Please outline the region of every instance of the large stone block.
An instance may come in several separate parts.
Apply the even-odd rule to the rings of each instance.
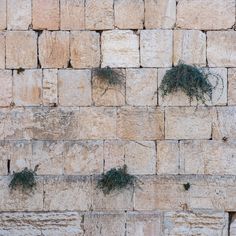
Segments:
[[[172,65],[172,31],[168,30],[142,30],[140,34],[140,46],[141,62],[141,66],[144,67],[171,67]]]
[[[12,95],[12,88],[13,84],[12,77],[12,72],[9,70],[0,70],[0,85],[1,83],[0,92],[0,105],[1,107],[5,107],[10,106],[11,103],[13,98]]]
[[[17,68],[37,68],[37,35],[35,32],[31,31],[25,32],[27,31],[8,31],[6,34],[6,68],[12,69]]]
[[[236,63],[236,50],[234,46],[236,43],[236,32],[234,31],[211,31],[207,32],[207,56],[208,62],[210,67],[234,67]]]
[[[87,70],[60,70],[58,74],[58,78],[59,100],[59,104],[62,106],[90,106],[92,102],[91,93],[91,71]]]
[[[32,0],[32,4],[33,8],[32,11],[33,29],[44,30],[42,29],[53,30],[58,30],[59,28],[60,19],[59,4],[59,0],[52,0],[48,1],[42,0]]]
[[[200,31],[194,30],[175,30],[174,33],[174,61],[174,65],[176,65],[181,61],[182,61],[188,64],[192,64],[201,66],[205,66],[206,64],[206,34]]]
[[[89,31],[72,31],[71,34],[70,48],[71,64],[73,68],[88,68],[99,67],[100,63],[100,34],[95,32]]]
[[[102,59],[102,67],[110,66],[111,67],[139,67],[139,38],[133,31],[127,30],[115,30],[111,31],[106,31],[102,33],[101,41]]]
[[[228,104],[231,105],[236,105],[236,68],[229,68],[228,71]]]
[[[0,69],[5,69],[6,51],[6,42],[5,33],[0,33]]]
[[[5,30],[7,27],[7,0],[0,0],[0,6],[1,4],[0,13],[0,30]]]
[[[117,129],[117,136],[122,139],[135,140],[150,140],[163,139],[164,135],[164,114],[163,110],[154,108],[140,108],[126,107],[118,110]]]
[[[128,69],[126,75],[126,100],[128,105],[139,106],[156,106],[157,104],[157,69],[151,68],[143,68],[139,69]]]
[[[38,43],[39,45],[39,58],[42,68],[65,68],[68,66],[69,58],[69,32],[61,31],[56,31],[52,32],[48,31],[43,31],[43,32],[39,37]]]
[[[177,7],[177,26],[181,28],[190,29],[215,30],[213,29],[226,29],[230,28],[234,25],[235,21],[235,0],[213,0],[215,1],[207,0],[201,0],[197,1],[191,0],[179,0]]]

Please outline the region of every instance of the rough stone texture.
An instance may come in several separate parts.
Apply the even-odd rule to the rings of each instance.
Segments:
[[[145,25],[146,29],[166,28],[171,28],[174,26],[176,19],[176,1],[174,0],[145,0]]]
[[[6,12],[7,6],[7,0],[0,0],[0,6],[1,4],[0,13],[0,30],[5,30],[7,27],[7,10]]]
[[[6,61],[5,57],[6,53],[5,54],[6,48],[6,42],[5,35],[4,33],[0,33],[0,69],[5,69],[5,59]]]
[[[52,0],[48,1],[42,0],[32,0],[33,12],[32,10],[33,29],[44,30],[42,29],[53,30],[58,30],[59,28],[60,19],[59,4],[59,0]]]
[[[92,102],[91,93],[91,72],[88,70],[60,70],[58,76],[58,80],[59,100],[59,104],[62,106],[90,106]]]
[[[84,0],[61,0],[60,3],[60,26],[61,30],[80,30],[85,28],[85,15]]]
[[[207,56],[208,62],[210,67],[234,67],[236,63],[236,50],[234,46],[236,43],[236,32],[234,31],[211,31],[207,32]]]
[[[236,225],[235,214],[233,214],[233,215],[230,226],[230,234],[229,232],[230,236],[235,236],[236,234]]]
[[[31,24],[31,0],[8,0],[7,3],[7,29],[10,30],[28,30],[28,29]]]
[[[0,105],[1,107],[5,107],[10,106],[11,103],[13,98],[12,97],[12,72],[9,70],[0,70],[0,85],[1,83],[0,92]]]
[[[162,139],[164,136],[164,115],[163,111],[158,108],[139,108],[125,107],[118,110],[117,125],[117,136],[122,139],[135,140],[151,140]],[[142,127],[142,129],[139,128]]]
[[[235,0],[213,0],[215,1],[207,0],[202,0],[198,1],[190,0],[179,0],[177,7],[177,26],[181,28],[192,29],[201,29],[205,30],[224,29],[230,28],[234,25],[235,21]]]
[[[142,0],[115,0],[114,4],[115,26],[120,29],[141,29],[143,28],[144,20],[144,1]]]
[[[173,107],[171,108],[166,108],[165,119],[165,138],[168,139],[207,139],[211,138],[212,125],[213,113],[210,108],[200,107],[197,109],[193,107]]]
[[[31,31],[8,31],[6,34],[6,67],[10,69],[19,68],[37,68],[37,35],[35,32]]]
[[[205,66],[206,64],[206,34],[200,31],[194,30],[175,30],[174,33],[174,64],[176,65],[181,61],[182,61],[188,64],[192,64],[201,66]]]
[[[55,31],[56,32],[44,31],[43,32],[39,37],[38,43],[39,45],[39,58],[42,68],[65,68],[68,66],[69,58],[69,32]]]
[[[71,33],[70,49],[71,61],[71,65],[75,68],[88,68],[99,67],[100,63],[100,37],[99,33],[94,32],[90,31],[75,31]]]
[[[172,31],[168,30],[142,30],[140,34],[140,44],[141,66],[143,67],[168,67],[172,66]]]
[[[126,100],[128,105],[137,106],[156,106],[157,104],[157,69],[142,68],[140,69],[128,69],[126,75]]]
[[[127,30],[115,30],[111,31],[106,31],[102,33],[101,41],[102,59],[102,67],[110,66],[111,67],[139,67],[139,38],[133,31]]]
[[[234,68],[229,68],[228,71],[228,92],[227,90],[228,94],[228,104],[231,105],[236,105],[236,69]]]
[[[26,70],[20,73],[18,73],[15,69],[14,73],[13,78],[13,99],[16,106],[37,106],[41,104],[42,102],[42,70],[40,69],[37,69],[33,70]]]
[[[99,30],[112,29],[114,28],[113,15],[113,0],[104,0],[100,1],[94,0],[86,0],[85,5],[85,23],[86,29],[93,30]]]

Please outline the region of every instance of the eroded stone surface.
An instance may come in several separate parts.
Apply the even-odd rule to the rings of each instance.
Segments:
[[[236,105],[236,70],[235,68],[231,68],[229,69],[228,70],[228,104],[231,105]]]
[[[4,33],[0,33],[0,69],[5,69],[5,63],[6,57],[5,59],[6,51],[6,42],[5,35]]]
[[[1,83],[0,92],[0,106],[6,107],[11,105],[12,100],[12,89],[13,83],[12,78],[12,74],[10,70],[0,70],[0,85]]]
[[[7,0],[0,0],[0,6],[1,4],[0,13],[0,30],[2,30],[6,29],[7,25],[6,21],[7,19],[6,11],[7,7]]]

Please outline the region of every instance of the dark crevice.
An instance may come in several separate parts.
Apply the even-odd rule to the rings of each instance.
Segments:
[[[7,162],[7,172],[9,175],[11,171],[10,170],[10,159],[8,159]]]
[[[228,219],[228,236],[230,236],[230,227],[233,219],[233,216],[235,216],[236,214],[235,212],[229,212],[229,219]],[[234,218],[235,218],[235,217]]]

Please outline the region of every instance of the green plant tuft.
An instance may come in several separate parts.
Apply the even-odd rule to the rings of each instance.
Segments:
[[[190,183],[185,183],[187,184],[183,184],[183,186],[186,192],[187,191],[189,190],[191,186]]]
[[[17,74],[21,74],[22,73],[26,70],[24,69],[20,67],[20,68],[17,69]]]
[[[98,182],[97,187],[102,190],[105,195],[109,194],[114,191],[117,190],[119,191],[120,190],[129,186],[130,186],[134,187],[136,182],[137,182],[137,178],[134,176],[127,173],[127,167],[125,164],[123,167],[116,169],[117,168],[113,168],[107,172],[108,173],[102,175],[102,177]]]
[[[185,93],[189,98],[191,103],[195,97],[198,103],[200,100],[204,105],[208,101],[212,99],[212,91],[216,88],[219,83],[220,78],[223,86],[222,78],[219,75],[212,73],[208,70],[205,70],[198,68],[195,66],[179,63],[178,65],[167,71],[161,83],[160,88],[163,97],[174,92],[181,91]],[[216,84],[214,87],[209,80],[209,76],[216,78]]]

